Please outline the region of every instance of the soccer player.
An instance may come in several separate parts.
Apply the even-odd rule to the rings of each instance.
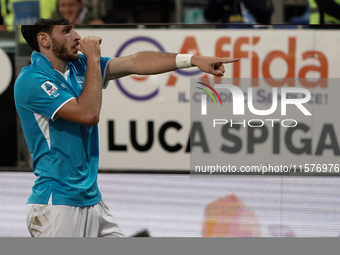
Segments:
[[[37,178],[33,186],[32,191],[27,203],[27,227],[32,237],[83,237],[124,236],[122,232],[102,200],[97,184],[97,178],[99,151],[98,140],[98,124],[102,101],[102,88],[106,87],[109,80],[115,79],[132,74],[146,75],[163,73],[185,67],[196,66],[203,71],[218,76],[223,76],[224,70],[223,64],[238,61],[234,59],[156,52],[140,52],[130,56],[115,58],[102,57],[100,48],[101,38],[92,36],[81,39],[71,23],[65,19],[53,20],[39,19],[34,26],[22,26],[21,30],[25,39],[33,51],[30,65],[23,68],[15,83],[14,93],[16,106],[21,122],[27,144],[33,159],[33,171]],[[78,55],[79,50],[83,53]]]

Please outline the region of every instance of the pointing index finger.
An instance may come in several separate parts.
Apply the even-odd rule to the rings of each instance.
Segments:
[[[221,62],[224,63],[230,63],[239,61],[239,58],[221,58]]]

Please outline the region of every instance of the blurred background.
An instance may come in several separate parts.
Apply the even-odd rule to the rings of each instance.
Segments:
[[[129,1],[117,0],[57,0],[23,1],[1,0],[2,10],[2,23],[9,25],[19,25],[33,22],[35,17],[53,18],[61,16],[67,17],[71,17],[73,13],[86,9],[86,11],[81,14],[85,17],[73,17],[72,22],[80,24],[100,24],[101,22],[107,24],[118,24],[136,23],[134,24],[163,23],[203,24],[210,23],[241,23],[252,24],[256,23],[269,24],[309,24],[309,14],[315,12],[318,7],[316,2],[324,2],[320,9],[327,10],[327,4],[332,7],[332,2],[336,3],[338,1],[302,0],[189,0],[133,0]]]
[[[25,221],[26,202],[35,178],[32,169],[32,163],[15,109],[13,97],[14,82],[22,67],[30,64],[30,50],[20,33],[20,25],[33,24],[39,18],[66,18],[76,25],[80,36],[96,35],[103,37],[102,56],[118,57],[144,50],[189,53],[200,55],[241,58],[237,64],[227,65],[225,77],[237,82],[244,92],[247,88],[241,80],[263,79],[268,83],[259,85],[255,82],[251,85],[259,91],[258,105],[267,107],[272,87],[303,87],[311,90],[312,98],[308,106],[314,119],[306,121],[300,116],[294,118],[305,122],[305,129],[298,129],[289,137],[285,128],[269,131],[269,135],[255,137],[254,150],[248,150],[251,139],[246,131],[234,132],[228,144],[231,148],[236,136],[241,147],[225,155],[229,161],[252,165],[257,160],[267,164],[271,160],[286,161],[287,165],[324,164],[339,164],[340,151],[339,146],[340,127],[337,115],[339,105],[338,94],[339,39],[340,1],[318,0],[176,0],[42,0],[38,1],[0,0],[0,202],[0,237],[29,237]],[[275,237],[294,236],[299,237],[340,236],[340,181],[338,172],[315,171],[306,176],[296,174],[282,175],[236,175],[211,178],[190,176],[190,151],[194,148],[189,139],[193,131],[190,106],[195,97],[190,94],[190,78],[211,79],[211,84],[220,82],[215,77],[205,75],[196,68],[153,76],[132,76],[112,81],[104,92],[100,128],[100,160],[98,181],[104,200],[126,236],[176,237],[195,236],[254,236]],[[278,86],[267,78],[282,81]],[[317,79],[303,83],[300,78]]]

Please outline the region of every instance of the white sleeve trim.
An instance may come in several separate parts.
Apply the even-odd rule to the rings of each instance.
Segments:
[[[62,103],[53,113],[51,117],[51,120],[55,121],[54,120],[58,118],[55,118],[55,116],[60,109],[67,103],[72,100],[76,98],[75,97],[71,97],[73,98],[70,98]]]
[[[113,58],[111,58],[107,63],[104,70],[104,74],[102,80],[103,78],[103,81],[102,88],[105,89],[107,88],[108,84],[110,81],[111,80],[107,80],[106,82],[106,76],[107,68],[110,62]]]

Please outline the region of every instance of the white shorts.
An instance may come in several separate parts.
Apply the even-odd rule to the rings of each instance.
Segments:
[[[27,227],[32,237],[125,237],[110,213],[108,208],[102,200],[98,204],[86,207],[78,207],[62,205],[40,204],[27,204],[26,211],[26,217]]]

